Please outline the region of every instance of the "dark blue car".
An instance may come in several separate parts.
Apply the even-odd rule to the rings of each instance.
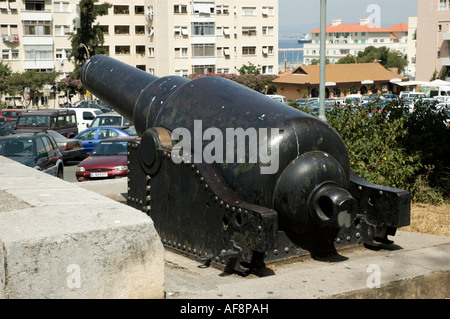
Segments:
[[[92,127],[85,130],[80,133],[73,138],[81,140],[84,148],[83,156],[88,156],[93,150],[98,143],[103,139],[112,137],[127,136],[137,136],[134,126],[118,127],[101,126],[99,127]]]

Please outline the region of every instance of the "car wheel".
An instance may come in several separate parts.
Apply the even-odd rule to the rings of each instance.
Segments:
[[[61,167],[58,168],[57,177],[59,177],[57,178],[64,179],[64,175],[63,168]]]

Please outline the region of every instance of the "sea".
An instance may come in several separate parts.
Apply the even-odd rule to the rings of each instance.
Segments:
[[[293,38],[294,39],[279,39],[278,63],[284,67],[284,63],[288,66],[295,66],[303,63],[303,51],[284,51],[281,49],[294,49],[298,48],[299,49],[303,48],[303,43],[298,43],[297,39]]]

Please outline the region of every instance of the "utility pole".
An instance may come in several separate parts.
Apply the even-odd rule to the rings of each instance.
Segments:
[[[326,122],[325,107],[325,85],[326,71],[325,73],[326,65],[326,42],[325,44],[326,38],[326,0],[321,0],[320,7],[320,72],[319,95],[319,119],[320,119]]]

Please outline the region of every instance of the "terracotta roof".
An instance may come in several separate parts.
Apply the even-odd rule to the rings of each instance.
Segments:
[[[385,29],[390,32],[407,32],[408,30],[408,23],[400,23],[386,28]]]
[[[342,23],[336,26],[330,25],[326,25],[326,33],[337,33],[350,32],[348,33],[357,32],[404,32],[408,31],[408,23],[401,23],[385,28],[381,27],[371,24],[360,25],[359,23],[349,24],[342,24]],[[320,28],[310,31],[310,33],[320,33]]]
[[[386,70],[380,63],[360,63],[356,64],[326,64],[326,82],[344,83],[355,82],[360,82],[365,80],[380,81],[388,81],[395,78],[406,79],[397,73]],[[273,83],[302,84],[319,84],[320,80],[320,65],[307,65],[298,67],[292,74],[284,76],[274,80]]]

